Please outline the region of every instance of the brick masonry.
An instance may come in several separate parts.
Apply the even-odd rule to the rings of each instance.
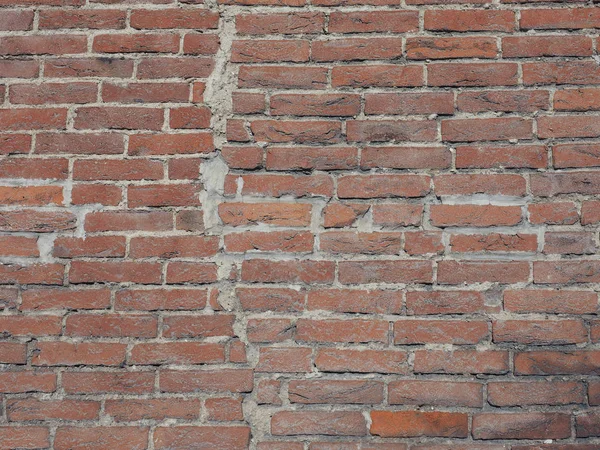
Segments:
[[[0,0],[0,298],[4,311],[0,318],[0,449],[157,450],[600,450],[600,320],[598,316],[600,199],[600,102],[599,9],[592,2],[492,0],[206,0]]]

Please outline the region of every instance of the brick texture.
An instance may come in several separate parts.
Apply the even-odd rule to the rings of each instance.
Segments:
[[[600,67],[600,7],[588,0],[0,0],[0,306],[0,449],[113,450],[600,450],[600,258]]]

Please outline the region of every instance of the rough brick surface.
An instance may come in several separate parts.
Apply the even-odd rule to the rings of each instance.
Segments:
[[[600,54],[600,7],[589,0],[0,0],[0,374],[0,449],[111,450],[600,450],[600,258]]]

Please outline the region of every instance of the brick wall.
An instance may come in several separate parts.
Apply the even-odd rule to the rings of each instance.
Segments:
[[[157,450],[224,449],[309,450],[600,450],[600,322],[598,318],[600,200],[600,58],[597,51],[600,10],[591,3],[506,0],[294,0],[161,0],[0,0],[0,259],[0,332],[0,449]]]

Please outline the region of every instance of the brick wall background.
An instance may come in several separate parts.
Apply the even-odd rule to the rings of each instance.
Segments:
[[[600,195],[600,57],[597,50],[600,9],[592,3],[499,0],[223,0],[0,0],[0,260],[0,333],[0,449],[157,450],[223,449],[304,450],[600,450],[600,322],[598,318]]]

